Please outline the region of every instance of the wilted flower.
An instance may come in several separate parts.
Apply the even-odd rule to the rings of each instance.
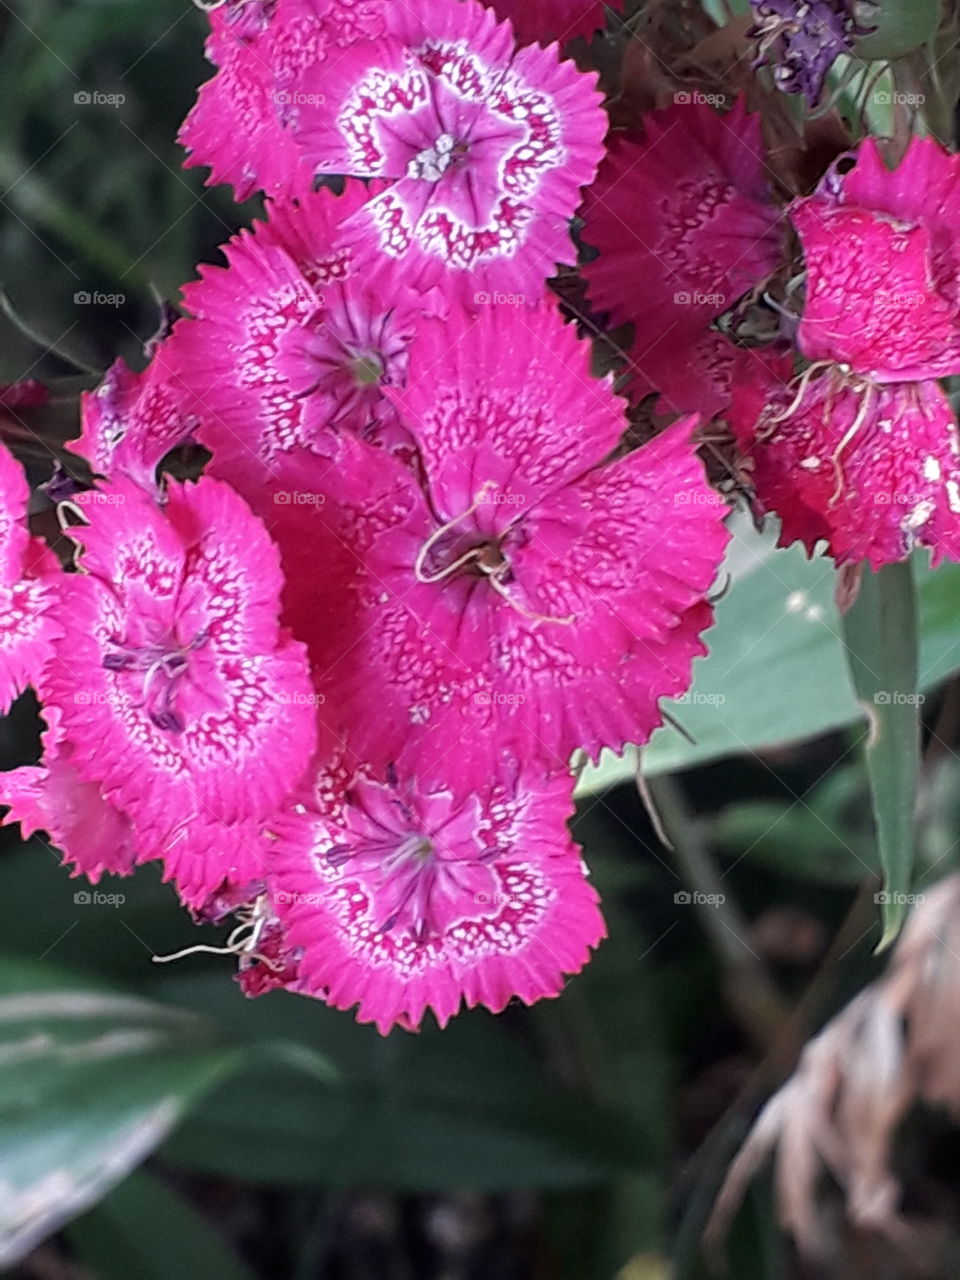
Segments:
[[[878,384],[833,365],[791,382],[791,360],[765,361],[753,354],[744,360],[729,419],[742,452],[752,468],[752,478],[761,510],[777,512],[782,522],[781,543],[802,542],[810,554],[822,539],[838,564],[868,560],[874,568],[905,558],[916,545],[930,547],[933,562],[960,558],[960,442],[955,415],[936,382]]]
[[[914,137],[896,171],[887,169],[877,140],[868,137],[854,154],[842,157],[824,177],[813,196],[793,202],[789,214],[801,238],[806,270],[806,297],[798,334],[800,349],[809,360],[839,363],[877,383],[910,382],[960,373],[960,156],[946,152],[934,139]]]
[[[960,877],[952,876],[919,899],[883,978],[867,987],[809,1043],[793,1076],[766,1104],[728,1174],[707,1232],[713,1237],[723,1228],[757,1169],[771,1152],[776,1151],[776,1188],[780,1219],[806,1251],[816,1254],[823,1239],[817,1209],[817,1188],[822,1175],[829,1172],[843,1190],[850,1218],[857,1224],[904,1240],[907,1223],[900,1213],[900,1189],[891,1168],[891,1149],[897,1128],[915,1101],[945,1106],[954,1116],[960,1115],[960,1047],[955,1012],[960,992]]]
[[[759,117],[748,113],[742,99],[724,116],[705,103],[682,103],[647,117],[643,139],[616,135],[584,202],[584,237],[600,254],[583,266],[591,302],[596,310],[609,313],[613,325],[632,323],[635,335],[630,353],[631,398],[659,390],[661,411],[701,412],[708,418],[729,403],[731,377],[738,353],[730,341],[712,328],[714,320],[775,270],[780,260],[782,211],[774,204],[765,167]]]
[[[819,100],[827,74],[838,56],[851,50],[855,39],[874,30],[860,19],[859,13],[864,7],[860,0],[749,0],[756,22],[747,34],[758,41],[758,51],[754,66],[772,64],[775,83],[785,93],[804,94],[812,107]],[[871,3],[868,8],[874,11],[877,6]]]
[[[506,19],[511,22],[518,41],[522,43],[558,41],[562,44],[576,37],[590,38],[596,31],[603,28],[607,11],[622,12],[623,0],[521,0],[484,0],[501,20]]]

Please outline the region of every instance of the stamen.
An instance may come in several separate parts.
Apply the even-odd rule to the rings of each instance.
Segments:
[[[875,392],[875,384],[865,380],[861,385],[861,405],[853,422],[839,443],[831,459],[836,479],[836,487],[829,501],[828,506],[834,506],[841,496],[845,486],[845,477],[840,459],[843,452],[861,430],[867,418]]]
[[[569,615],[563,618],[535,613],[527,610],[512,598],[508,593],[506,588],[500,580],[499,572],[489,573],[488,580],[493,588],[506,602],[513,609],[522,616],[534,622],[554,623],[560,625],[571,625],[575,620],[575,615]]]
[[[414,572],[418,581],[425,584],[432,584],[443,580],[476,558],[481,548],[475,549],[435,575],[425,575],[424,568],[426,557],[439,540],[474,512],[484,501],[488,493],[499,486],[493,481],[486,481],[478,491],[473,503],[462,513],[455,517],[439,528],[424,542],[417,556],[414,566]]]

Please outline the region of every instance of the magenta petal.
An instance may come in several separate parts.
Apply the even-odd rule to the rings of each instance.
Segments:
[[[64,579],[60,596],[63,617],[70,619],[69,636],[59,645],[44,681],[43,697],[62,712],[64,733],[79,772],[147,829],[169,831],[172,813],[181,822],[197,815],[233,823],[268,813],[295,785],[316,742],[315,708],[303,650],[278,631],[277,614],[282,580],[276,551],[263,528],[237,496],[219,482],[205,478],[194,486],[169,485],[165,513],[131,482],[119,482],[103,494],[110,499],[91,511],[92,525],[70,531],[82,546],[81,565],[87,572]]]
[[[345,1009],[358,1004],[358,1020],[374,1022],[383,1035],[395,1024],[415,1029],[430,1008],[442,1026],[466,1003],[500,1011],[515,996],[527,1003],[560,993],[566,975],[578,971],[604,935],[603,921],[565,822],[571,813],[569,777],[529,785],[522,779],[510,788],[490,789],[457,801],[448,791],[402,793],[362,780],[334,812],[310,812],[290,819],[280,832],[271,880],[274,901],[290,945],[303,951],[297,988]]]
[[[836,370],[810,381],[799,404],[788,413],[795,401],[794,390],[757,372],[754,389],[736,399],[732,424],[753,471],[760,504],[782,517],[782,543],[801,541],[810,553],[822,539],[838,563],[866,560],[874,567],[904,559],[916,545],[929,547],[934,564],[945,557],[960,559],[960,439],[953,410],[936,382],[881,384],[859,382]]]

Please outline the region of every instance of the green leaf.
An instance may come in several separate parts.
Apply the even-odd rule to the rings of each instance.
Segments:
[[[68,1235],[79,1262],[93,1271],[100,1280],[168,1280],[174,1276],[179,1280],[254,1280],[254,1275],[191,1205],[153,1176],[140,1169],[119,1186],[95,1209],[69,1226]]]
[[[643,770],[649,776],[683,769],[725,756],[760,751],[849,726],[863,717],[846,666],[841,624],[834,600],[835,570],[829,558],[807,559],[798,546],[777,550],[775,530],[758,535],[745,520],[733,522],[734,538],[724,566],[730,587],[716,608],[716,624],[706,635],[710,656],[696,663],[693,689],[682,699],[661,704],[693,739],[692,743],[673,727],[659,729],[643,752]],[[921,616],[920,687],[928,689],[960,668],[960,643],[956,631],[956,602],[960,595],[960,565],[946,564],[934,571],[916,557]],[[582,774],[577,794],[582,797],[636,777],[637,752],[630,748],[622,759],[605,754],[598,767],[588,767]]]
[[[220,1042],[204,1020],[195,1015],[122,994],[30,964],[0,960],[0,1124],[4,1140],[0,1156],[0,1267],[12,1265],[39,1241],[102,1198],[166,1137],[193,1101],[238,1063],[237,1051]]]
[[[843,620],[853,684],[870,723],[866,759],[880,860],[884,871],[883,917],[884,927],[881,949],[895,938],[906,914],[915,860],[915,825],[920,749],[920,705],[924,699],[918,692],[919,655],[917,594],[910,562],[885,566],[875,574],[865,568],[858,598]]]
[[[937,31],[941,15],[941,0],[884,0],[873,19],[877,24],[876,30],[856,42],[853,50],[856,57],[866,60],[890,60],[904,55],[926,44],[933,39]]]
[[[795,800],[751,800],[726,806],[712,822],[711,833],[722,851],[739,860],[744,856],[781,874],[836,887],[857,885],[870,875],[881,874],[872,833],[861,829],[857,820],[864,807],[866,780],[861,769],[848,767],[832,771],[800,804]]]
[[[185,1003],[218,1009],[223,1017],[239,1016],[264,1053],[240,1075],[226,1082],[207,1101],[202,1111],[168,1141],[163,1157],[189,1167],[252,1180],[307,1186],[347,1186],[367,1183],[417,1191],[458,1185],[493,1191],[525,1186],[572,1187],[600,1183],[622,1170],[642,1171],[650,1161],[648,1130],[630,1115],[547,1081],[537,1060],[510,1031],[511,1019],[477,1012],[462,1015],[442,1032],[430,1024],[415,1036],[398,1031],[385,1038],[346,1015],[299,997],[276,993],[251,1005],[238,999],[234,1010],[225,977],[215,974],[190,980],[166,979],[163,989]],[[322,1054],[337,1072],[336,1084],[299,1069],[288,1053],[277,1053],[293,1040]]]

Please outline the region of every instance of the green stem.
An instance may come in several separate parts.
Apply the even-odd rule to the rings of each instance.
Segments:
[[[139,266],[131,265],[129,255],[120,248],[112,237],[104,234],[73,207],[62,202],[35,171],[31,172],[23,159],[7,148],[0,148],[0,189],[6,192],[3,199],[27,225],[45,228],[57,236],[103,273],[105,278],[114,281],[122,280],[136,289],[145,290],[149,287],[149,278]]]
[[[906,916],[915,860],[915,821],[920,761],[919,629],[917,592],[910,560],[885,566],[875,574],[865,567],[857,601],[844,616],[843,625],[848,663],[856,695],[867,717],[869,728],[865,753],[880,862],[884,872],[884,893],[879,897],[883,908],[884,931],[879,950],[894,941]]]

